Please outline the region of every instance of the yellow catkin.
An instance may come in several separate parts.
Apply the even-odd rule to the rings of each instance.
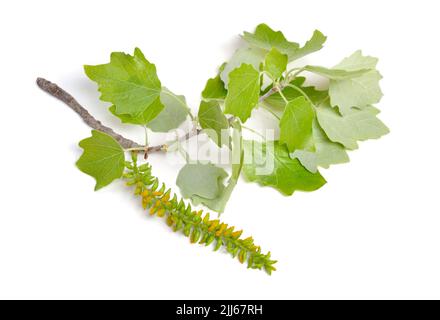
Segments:
[[[157,212],[157,216],[162,217],[165,215],[165,209],[163,208],[159,209]]]
[[[217,237],[221,236],[224,232],[228,225],[223,223],[221,223],[219,228],[215,234]]]
[[[236,231],[232,233],[232,237],[235,239],[238,239],[241,235],[243,231],[241,229],[240,231]]]
[[[240,263],[244,263],[245,259],[245,252],[243,251],[241,251],[239,255],[239,259]]]
[[[234,227],[232,226],[225,230],[224,235],[224,236],[228,236],[231,235],[234,230]]]
[[[168,226],[172,226],[174,223],[174,221],[172,217],[170,216],[168,216],[166,220],[166,222]]]
[[[214,230],[218,225],[219,224],[219,220],[214,220],[210,222],[210,227],[209,225],[208,231],[210,231],[210,232]]]
[[[156,211],[157,208],[155,207],[151,207],[149,211],[150,216],[151,215],[154,215]]]
[[[142,197],[147,197],[149,195],[150,191],[147,189],[146,189],[141,193]]]

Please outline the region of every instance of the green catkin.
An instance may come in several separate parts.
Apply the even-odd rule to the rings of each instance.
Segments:
[[[229,226],[217,220],[210,220],[209,213],[203,214],[203,211],[193,211],[190,204],[186,204],[183,200],[179,200],[175,194],[172,196],[170,189],[167,189],[165,185],[159,183],[158,179],[151,174],[151,166],[147,163],[137,166],[137,156],[133,155],[132,162],[126,162],[126,171],[123,176],[127,181],[127,185],[134,186],[136,195],[140,195],[143,208],[148,211],[150,215],[154,215],[165,218],[167,225],[171,227],[174,231],[182,231],[185,236],[189,238],[191,243],[198,243],[207,246],[214,243],[214,250],[217,251],[222,247],[235,258],[237,257],[241,263],[247,263],[247,268],[258,269],[263,269],[269,274],[276,270],[274,266],[276,261],[270,259],[270,252],[266,254],[261,253],[260,247],[254,244],[252,237],[241,239],[242,231],[234,231],[234,227]]]

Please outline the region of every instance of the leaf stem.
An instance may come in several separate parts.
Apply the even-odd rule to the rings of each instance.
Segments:
[[[285,76],[285,79],[289,80],[289,77],[292,72],[294,72],[291,77],[292,79],[299,75],[299,74],[305,70],[304,67],[295,67],[297,68],[293,68],[288,71],[287,72]],[[289,82],[288,80],[287,82]]]
[[[304,92],[305,91],[295,85],[290,84],[286,84],[286,87],[290,87],[296,90],[302,94],[312,105],[312,106],[316,107],[312,100],[311,101],[310,97]]]
[[[144,125],[143,128],[144,128],[145,138],[145,146],[148,146],[149,142],[148,135],[148,129],[146,125]]]
[[[272,115],[279,120],[280,120],[280,117],[263,103],[259,105],[261,106],[261,107]]]
[[[282,92],[282,90],[279,90],[278,92],[286,104],[289,102],[285,96]]]

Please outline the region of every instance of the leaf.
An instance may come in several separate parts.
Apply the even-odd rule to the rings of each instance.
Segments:
[[[344,70],[351,71],[363,69],[375,69],[378,62],[378,59],[374,57],[368,56],[363,56],[361,50],[359,50],[355,52],[350,56],[345,58],[338,64],[334,67],[336,68]]]
[[[216,101],[202,101],[199,108],[198,117],[200,125],[203,129],[207,129],[206,133],[220,148],[223,142],[224,145],[226,141],[222,141],[222,130],[226,130],[230,127],[228,121],[222,111],[218,102]]]
[[[304,86],[305,77],[298,77],[289,83],[298,87],[305,92],[315,105],[319,105],[324,99],[328,98],[328,92],[319,90],[312,86]],[[275,93],[265,99],[265,103],[277,109],[283,110],[286,104],[284,100],[279,93]],[[282,91],[283,95],[290,101],[302,96],[302,93],[295,89],[291,87],[285,87]]]
[[[325,42],[327,38],[327,37],[322,34],[319,30],[315,30],[310,40],[307,41],[304,46],[296,50],[292,53],[289,56],[289,62],[296,60],[309,54],[320,50]]]
[[[290,153],[290,158],[293,159],[298,159],[298,160],[304,167],[306,169],[310,172],[315,173],[318,171],[317,154],[316,152],[303,150],[296,150],[292,153]]]
[[[330,101],[333,107],[337,106],[342,115],[346,115],[352,111],[352,107],[363,108],[371,104],[378,103],[383,95],[378,82],[383,78],[378,72],[373,70],[359,77],[355,78],[338,81],[330,81],[329,90]]]
[[[286,146],[281,144],[277,141],[268,144],[255,141],[244,140],[245,159],[243,167],[243,174],[248,181],[254,181],[264,186],[270,186],[278,190],[285,195],[291,195],[295,190],[308,191],[313,191],[318,189],[323,186],[326,182],[319,172],[315,173],[311,173],[303,167],[297,159],[291,159]]]
[[[288,41],[281,31],[275,31],[265,24],[259,24],[254,33],[244,32],[243,37],[244,40],[254,47],[269,51],[273,48],[277,49],[279,52],[288,56],[288,61],[290,62],[316,51],[320,50],[327,39],[319,30],[315,30],[311,38],[307,41],[303,47],[299,47],[298,43]]]
[[[264,60],[266,52],[260,49],[256,48],[242,48],[237,50],[228,62],[224,65],[222,67],[220,71],[220,77],[224,84],[227,89],[229,85],[229,74],[235,69],[239,67],[243,64],[248,64],[252,65],[255,69],[259,71],[261,65]]]
[[[151,110],[154,109],[156,104],[160,105],[161,106],[163,112],[163,105],[159,98],[152,103],[151,108],[146,109],[145,112],[135,116],[133,116],[129,114],[120,114],[116,113],[116,106],[114,105],[110,106],[108,110],[115,116],[119,118],[120,119],[122,123],[126,123],[140,125],[144,125],[148,122],[151,117]]]
[[[376,139],[388,133],[389,131],[387,127],[376,117],[377,113],[376,110],[368,107],[363,109],[364,110],[353,109],[349,114],[342,116],[333,108],[327,103],[316,109],[319,124],[331,141],[340,143],[349,149],[354,149],[358,148],[357,141],[361,141],[369,139]]]
[[[329,92],[331,104],[334,108],[337,106],[341,114],[345,115],[351,112],[352,107],[363,108],[372,104],[378,103],[383,95],[378,82],[383,78],[375,68],[379,59],[369,56],[363,56],[361,51],[357,51],[350,56],[342,60],[335,68],[345,70],[350,72],[362,69],[370,69],[370,71],[365,73],[358,77],[336,81],[337,80],[331,80],[329,86]]]
[[[228,92],[225,102],[225,113],[239,117],[243,124],[250,117],[252,109],[257,105],[260,91],[260,85],[259,72],[254,69],[251,65],[243,64],[241,66],[230,73],[229,78],[230,80]]]
[[[194,205],[198,205],[202,204],[214,211],[219,213],[223,213],[233,191],[237,183],[237,180],[231,180],[226,187],[223,183],[219,183],[219,194],[216,198],[212,199],[205,198],[197,195],[194,195],[191,199]]]
[[[207,81],[205,88],[202,93],[202,98],[206,100],[223,100],[225,99],[227,94],[227,90],[226,90],[223,82],[220,77],[220,75],[218,75],[214,78],[212,78]]]
[[[283,54],[282,54],[275,48],[274,48],[265,56],[264,70],[269,73],[272,77],[273,80],[277,79],[281,77],[283,72],[286,70],[287,64],[287,56]]]
[[[225,170],[210,163],[207,164],[197,163],[195,164],[186,164],[179,172],[176,183],[180,189],[181,193],[184,198],[193,198],[194,196],[198,196],[209,199],[215,199],[220,193],[221,189],[220,185],[222,185],[224,180],[228,175]]]
[[[226,187],[219,180],[219,195],[213,199],[209,199],[196,195],[192,197],[192,200],[195,205],[203,204],[212,210],[220,213],[224,212],[226,205],[229,200],[232,193],[237,183],[242,169],[243,163],[244,152],[243,148],[241,130],[241,124],[237,121],[232,123],[233,130],[232,145],[232,173],[228,183]]]
[[[370,69],[350,70],[351,71],[341,69],[329,68],[318,66],[317,66],[308,65],[304,67],[304,70],[318,74],[333,80],[341,80],[353,78],[360,76],[370,71]]]
[[[146,114],[143,113],[135,117],[128,114],[116,114],[116,108],[114,105],[109,108],[109,111],[119,118],[124,123],[136,124],[141,125],[145,125],[153,131],[156,132],[167,132],[180,126],[186,119],[190,111],[186,103],[185,97],[182,95],[176,95],[163,86],[163,88],[160,97],[160,103],[164,105],[164,109],[152,121],[148,122],[149,112],[147,109]]]
[[[313,122],[313,136],[315,147],[315,152],[300,150],[296,150],[289,155],[293,159],[298,159],[305,168],[311,172],[315,173],[318,169],[318,167],[329,168],[330,165],[335,164],[345,163],[349,161],[349,158],[345,149],[344,146],[338,143],[330,141],[315,119]]]
[[[190,111],[187,105],[185,97],[182,95],[177,95],[173,93],[164,87],[162,90],[160,97],[161,101],[165,107],[159,114],[158,116],[151,121],[147,123],[147,127],[156,132],[167,132],[174,129],[178,128],[187,118]]]
[[[281,31],[276,31],[272,30],[269,26],[263,23],[257,26],[254,33],[244,32],[242,37],[246,42],[255,47],[269,51],[273,48],[277,49],[280,52],[289,56],[293,54],[299,48],[299,44],[294,42],[289,42],[285,37]]]
[[[124,151],[117,141],[110,136],[99,131],[92,130],[92,136],[81,141],[80,140],[79,146],[84,150],[82,155],[76,163],[77,167],[83,172],[95,178],[96,182],[95,191],[111,183],[112,181],[121,177],[124,169],[125,163]]]
[[[330,165],[335,164],[339,164],[348,162],[349,158],[344,146],[338,143],[330,141],[316,120],[315,119],[313,127],[313,135],[315,143],[317,159],[317,165],[324,168],[329,168]]]
[[[145,58],[140,49],[136,48],[133,56],[119,52],[112,52],[110,63],[94,66],[84,66],[85,72],[90,79],[98,83],[99,89],[101,93],[101,100],[113,103],[115,106],[115,113],[120,114],[127,114],[133,117],[136,117],[143,113],[144,120],[149,121],[155,118],[161,111],[164,108],[160,101],[161,85],[156,73],[156,67],[147,60]]]
[[[280,143],[286,144],[289,151],[292,152],[298,149],[305,150],[309,149],[311,144],[313,145],[312,127],[313,121],[315,117],[315,113],[311,103],[302,96],[288,102],[286,106],[283,114],[280,120]]]

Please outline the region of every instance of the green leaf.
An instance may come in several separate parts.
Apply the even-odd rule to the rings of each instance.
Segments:
[[[273,80],[280,78],[285,70],[286,70],[287,64],[287,55],[282,54],[275,48],[274,48],[265,56],[264,70],[269,73],[272,77]]]
[[[136,124],[141,125],[145,125],[153,131],[156,132],[167,132],[180,126],[186,119],[190,111],[186,103],[185,97],[182,95],[176,95],[163,86],[163,88],[160,97],[160,103],[164,105],[164,109],[152,121],[148,122],[149,116],[149,111],[147,110],[146,112],[134,117],[128,114],[116,114],[116,108],[114,105],[109,108],[109,111],[119,118],[124,123]]]
[[[304,166],[304,168],[313,173],[315,173],[318,171],[317,154],[316,152],[304,150],[296,150],[292,153],[290,153],[290,158],[293,159],[298,159],[300,163]]]
[[[83,172],[95,178],[96,182],[95,191],[111,183],[112,181],[121,177],[124,169],[125,163],[124,151],[117,141],[110,136],[99,131],[93,130],[92,132],[92,136],[81,141],[80,140],[79,146],[84,150],[82,155],[76,163],[77,167]]]
[[[325,42],[327,38],[327,37],[322,34],[319,30],[315,30],[310,40],[307,41],[304,46],[296,50],[292,53],[289,56],[289,62],[295,60],[296,60],[309,54],[320,50]]]
[[[319,66],[316,66],[308,65],[304,67],[304,70],[318,74],[328,78],[328,79],[335,80],[340,80],[349,79],[353,78],[358,77],[370,71],[370,69],[351,70],[347,70],[331,68],[327,68]]]
[[[219,196],[221,189],[221,185],[223,185],[223,181],[228,175],[225,170],[210,163],[207,164],[197,163],[195,164],[186,164],[179,172],[176,183],[180,189],[181,193],[184,198],[193,198],[194,196],[198,196],[209,199],[213,199]]]
[[[288,61],[290,62],[316,51],[320,50],[327,39],[319,30],[315,30],[311,38],[307,41],[303,47],[300,47],[298,43],[288,41],[281,31],[275,31],[265,24],[259,24],[254,33],[244,32],[243,39],[250,45],[254,47],[269,51],[273,48],[277,49],[279,52],[288,56]]]
[[[233,191],[237,183],[237,180],[231,180],[226,187],[224,184],[219,182],[219,194],[216,198],[212,199],[205,198],[197,195],[195,195],[191,198],[193,205],[198,205],[202,204],[214,211],[219,213],[223,213]]]
[[[202,93],[202,98],[206,100],[223,100],[225,99],[227,94],[227,90],[226,90],[223,82],[220,77],[220,75],[218,75],[214,78],[210,78],[207,82],[205,87]]]
[[[335,164],[339,164],[348,162],[349,158],[344,146],[338,143],[330,141],[325,133],[319,125],[315,119],[313,127],[313,135],[315,143],[317,159],[317,165],[324,168],[329,168],[330,165]]]
[[[294,42],[289,42],[285,37],[281,31],[275,31],[267,25],[263,23],[257,26],[254,33],[244,32],[243,39],[252,46],[269,51],[273,48],[275,48],[280,52],[289,56],[293,54],[299,48],[299,44]]]
[[[319,105],[324,99],[328,98],[328,92],[326,91],[317,90],[315,87],[309,86],[304,86],[305,77],[298,77],[289,83],[299,88],[305,92],[315,105]],[[277,109],[284,110],[286,104],[284,100],[279,93],[275,93],[265,99],[265,103]],[[285,87],[282,91],[283,95],[290,101],[302,96],[302,93],[295,89],[291,87]]]
[[[222,141],[222,130],[226,130],[230,127],[228,121],[222,111],[218,102],[216,101],[202,101],[200,105],[198,114],[198,118],[200,125],[203,129],[207,130],[206,132],[211,139],[221,148],[222,143],[227,145],[227,141]]]
[[[133,56],[119,52],[111,53],[111,63],[94,66],[84,66],[85,72],[90,79],[98,83],[99,89],[101,93],[101,100],[113,103],[115,106],[115,113],[120,114],[127,114],[133,117],[136,117],[143,113],[144,120],[149,121],[155,118],[162,110],[164,105],[160,102],[161,84],[156,73],[156,67],[145,58],[140,49],[136,48]]]
[[[252,109],[257,105],[260,91],[260,85],[259,72],[254,69],[251,65],[243,64],[241,66],[230,73],[229,78],[230,79],[228,93],[225,102],[225,113],[231,114],[240,118],[243,123],[250,117]]]
[[[162,90],[160,97],[161,101],[165,107],[159,114],[158,116],[151,121],[147,123],[147,127],[156,132],[167,132],[174,129],[178,128],[187,118],[190,111],[187,105],[185,97],[182,95],[177,95],[173,93],[164,87]]]
[[[323,186],[326,182],[319,172],[312,173],[305,169],[297,159],[291,159],[286,146],[281,144],[277,141],[268,144],[255,141],[244,140],[245,159],[243,167],[243,174],[248,181],[254,181],[264,186],[270,186],[278,190],[285,195],[291,195],[295,190],[308,191],[313,191],[318,189]]]
[[[372,104],[378,103],[383,95],[378,82],[383,78],[375,68],[378,60],[376,58],[368,56],[363,56],[361,51],[357,51],[350,56],[342,60],[335,68],[344,70],[351,72],[362,69],[370,69],[370,71],[365,73],[358,77],[341,80],[331,80],[329,86],[329,92],[331,104],[334,108],[337,106],[341,114],[345,115],[351,112],[352,107],[363,108]]]
[[[333,108],[327,103],[316,109],[318,122],[328,137],[331,141],[340,143],[349,149],[354,149],[358,148],[357,141],[361,141],[369,139],[376,139],[388,133],[389,131],[387,127],[376,117],[377,113],[376,109],[374,109],[367,107],[361,110],[353,109],[348,115],[341,116],[336,109]]]
[[[364,69],[375,69],[377,65],[378,61],[378,59],[374,57],[368,56],[363,56],[361,50],[359,50],[355,52],[350,56],[345,58],[338,64],[333,68],[335,68],[350,71],[352,71]]]
[[[229,74],[234,70],[239,67],[243,64],[249,64],[253,66],[256,70],[260,71],[260,67],[264,60],[266,52],[260,49],[256,48],[242,48],[237,50],[228,62],[224,65],[222,67],[220,71],[220,77],[224,84],[226,89],[228,88],[229,82]]]
[[[243,143],[241,132],[242,131],[240,123],[237,121],[232,123],[233,130],[232,145],[232,173],[226,188],[220,180],[219,183],[219,195],[213,199],[209,199],[196,195],[192,196],[192,200],[195,205],[203,204],[212,210],[220,213],[224,212],[226,205],[229,200],[232,193],[237,183],[242,169],[243,163],[244,152],[243,147]]]
[[[289,155],[293,159],[297,158],[306,169],[314,173],[318,171],[318,167],[329,168],[330,165],[335,164],[345,163],[349,161],[349,158],[343,145],[330,141],[315,119],[313,122],[313,137],[315,145],[315,152],[300,150],[296,150]]]
[[[288,102],[286,106],[283,114],[280,120],[280,143],[286,144],[289,151],[292,152],[297,149],[305,150],[309,151],[310,145],[313,146],[312,127],[313,121],[315,117],[315,113],[311,103],[302,96]]]
[[[378,103],[383,95],[378,82],[383,78],[378,72],[373,70],[359,77],[355,78],[338,81],[330,81],[329,92],[330,100],[333,107],[337,106],[342,115],[346,115],[352,111],[352,107],[363,108],[371,104]]]

